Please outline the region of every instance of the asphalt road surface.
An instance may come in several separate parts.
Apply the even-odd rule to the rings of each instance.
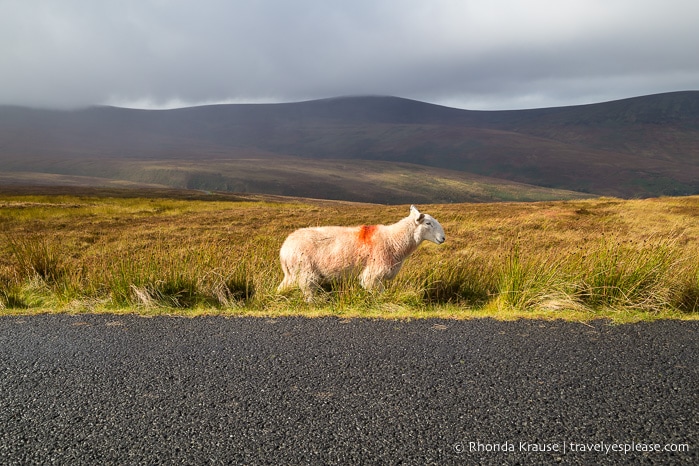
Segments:
[[[699,464],[699,322],[663,322],[620,325],[532,321],[498,322],[490,319],[465,321],[389,321],[289,318],[185,318],[100,315],[0,316],[0,464],[353,464]]]

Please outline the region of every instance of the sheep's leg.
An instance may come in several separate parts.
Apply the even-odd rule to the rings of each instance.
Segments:
[[[313,287],[307,284],[301,287],[301,288],[304,298],[305,301],[309,303],[313,302],[315,294],[314,291]]]
[[[369,291],[373,291],[378,289],[378,291],[383,291],[383,284],[380,278],[380,275],[373,270],[368,268],[362,272],[360,279],[360,285],[365,289]]]
[[[292,273],[286,263],[283,260],[281,263],[282,270],[284,274],[284,278],[277,288],[277,292],[281,293],[294,286],[297,282],[296,273]]]
[[[294,285],[294,281],[291,277],[287,276],[284,277],[284,278],[277,288],[277,293],[282,293],[293,286]]]
[[[316,288],[318,288],[318,278],[313,274],[302,274],[299,279],[299,286],[304,296],[305,302],[313,302],[315,295]]]
[[[281,293],[292,286],[293,282],[291,278],[291,274],[285,262],[284,258],[281,258],[280,263],[284,275],[283,279],[277,288],[277,293]]]
[[[384,279],[388,280],[392,280],[397,275],[401,268],[403,264],[404,263],[400,262],[395,264],[383,274]]]

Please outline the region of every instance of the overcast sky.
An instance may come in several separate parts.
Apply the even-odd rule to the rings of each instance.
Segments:
[[[167,108],[219,102],[286,102],[347,95],[394,95],[468,109],[517,109],[589,103],[670,91],[699,89],[699,0],[183,0],[0,0],[0,103],[45,107],[77,107],[103,104],[148,108]]]

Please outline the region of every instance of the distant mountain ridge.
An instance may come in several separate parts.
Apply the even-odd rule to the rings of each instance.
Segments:
[[[160,168],[186,162],[189,170],[208,173],[221,163],[254,160],[259,173],[246,172],[251,182],[282,159],[286,168],[291,160],[317,168],[313,173],[332,183],[329,160],[355,160],[357,164],[373,162],[409,164],[412,168],[440,169],[456,175],[480,176],[541,187],[599,195],[634,197],[699,194],[699,91],[682,91],[579,106],[509,111],[475,111],[450,108],[402,98],[377,96],[343,97],[295,103],[214,105],[168,110],[139,110],[111,107],[98,107],[69,111],[43,110],[0,106],[0,172],[32,172],[61,175],[95,177],[133,182],[158,183],[124,164],[142,164],[157,160]],[[234,189],[241,181],[233,168],[217,183],[220,188]],[[277,183],[290,183],[295,173],[289,167],[286,175],[276,173]],[[312,192],[312,187],[304,186],[304,193]]]

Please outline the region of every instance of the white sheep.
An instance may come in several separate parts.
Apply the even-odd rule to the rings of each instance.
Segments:
[[[280,252],[280,259],[284,277],[277,291],[281,292],[296,285],[301,289],[307,301],[312,301],[315,289],[322,284],[359,275],[361,286],[366,289],[371,290],[382,284],[382,280],[394,278],[405,260],[425,239],[441,245],[445,240],[445,233],[439,222],[431,216],[419,212],[415,206],[411,206],[409,216],[391,225],[366,225],[351,227],[330,226],[299,229],[290,234],[282,245]]]

